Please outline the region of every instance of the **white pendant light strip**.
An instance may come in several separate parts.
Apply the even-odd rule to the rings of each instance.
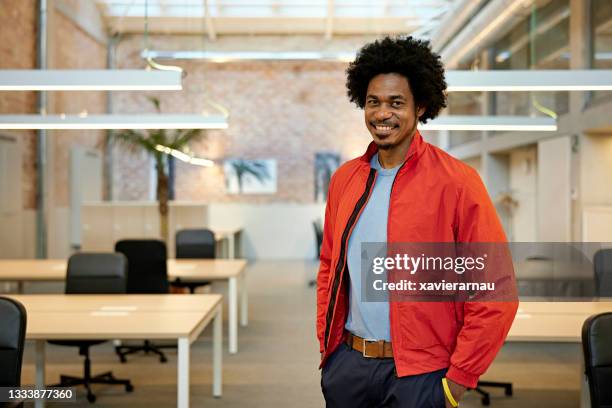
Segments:
[[[111,115],[0,115],[0,129],[45,129],[58,130],[81,129],[228,129],[227,117],[221,115],[209,116],[198,115],[164,114],[146,114],[118,115]]]
[[[167,146],[157,144],[155,147],[156,150],[166,154],[174,157],[186,163],[199,166],[206,167],[210,167],[214,166],[214,162],[208,159],[192,156],[179,150],[171,148]]]
[[[178,70],[0,70],[0,91],[154,91],[182,90],[182,71]]]
[[[612,70],[497,70],[475,71],[462,71],[453,70],[445,72],[448,86],[448,92],[485,91],[593,91],[612,90]]]
[[[419,124],[418,128],[421,130],[432,130],[439,131],[443,130],[466,131],[545,131],[553,132],[557,130],[556,120],[549,117],[533,117],[511,116],[466,116],[451,115],[447,116],[441,116],[424,124]]]
[[[484,70],[480,71],[466,70],[447,70],[446,77],[449,92],[486,91],[591,91],[612,90],[612,70]],[[215,63],[222,63],[246,61],[337,61],[350,62],[354,60],[357,55],[353,52],[245,52],[185,51],[157,51],[147,50],[142,53],[142,58],[156,58],[164,60],[203,60]]]

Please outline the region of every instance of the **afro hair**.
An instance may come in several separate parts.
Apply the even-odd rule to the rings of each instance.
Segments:
[[[419,119],[422,123],[426,123],[428,119],[434,119],[446,105],[446,82],[444,76],[444,68],[439,55],[435,54],[431,49],[429,42],[408,37],[404,38],[386,38],[367,44],[360,49],[355,60],[348,66],[346,83],[348,98],[360,108],[364,109],[367,89],[371,79],[380,74],[397,73],[407,78],[417,107],[425,108],[425,112]]]

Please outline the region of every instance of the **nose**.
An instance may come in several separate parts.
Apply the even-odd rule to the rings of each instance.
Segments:
[[[381,122],[383,121],[391,118],[392,114],[391,112],[383,107],[382,107],[376,111],[374,116],[376,120],[376,121]]]

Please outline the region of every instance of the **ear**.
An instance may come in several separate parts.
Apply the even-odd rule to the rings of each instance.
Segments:
[[[419,118],[425,113],[426,109],[425,107],[419,107],[417,110],[417,118]]]

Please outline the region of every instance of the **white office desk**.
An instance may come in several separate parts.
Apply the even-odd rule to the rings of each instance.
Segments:
[[[239,320],[238,313],[240,309],[240,325],[244,327],[248,326],[248,295],[246,285],[246,269],[247,261],[243,259],[169,259],[168,264],[168,276],[170,281],[179,278],[182,282],[197,281],[228,281],[229,339],[229,351],[234,355],[238,350],[238,328]],[[66,277],[67,261],[60,259],[9,259],[0,261],[0,281],[17,282],[19,294],[23,292],[23,286],[25,282],[47,281],[64,281]]]
[[[511,342],[540,342],[551,343],[555,342],[572,343],[582,343],[582,326],[586,319],[592,315],[607,312],[612,312],[612,300],[603,302],[521,302],[516,316],[506,341]],[[585,376],[581,374],[581,407],[585,408],[590,406],[588,386]]]
[[[227,241],[227,246],[226,250],[227,254],[227,258],[234,259],[239,257],[239,248],[238,243],[240,243],[240,236],[244,228],[240,227],[229,228],[211,228],[215,236],[215,240],[219,242]]]
[[[208,324],[213,320],[213,395],[219,398],[222,394],[222,311],[220,295],[93,295],[16,295],[8,296],[21,302],[27,310],[27,321],[26,338],[36,340],[36,388],[45,388],[45,344],[46,340],[111,339],[173,339],[178,341],[177,396],[177,408],[189,408],[189,371],[190,345],[201,333]],[[35,402],[37,408],[44,407],[44,400]]]

